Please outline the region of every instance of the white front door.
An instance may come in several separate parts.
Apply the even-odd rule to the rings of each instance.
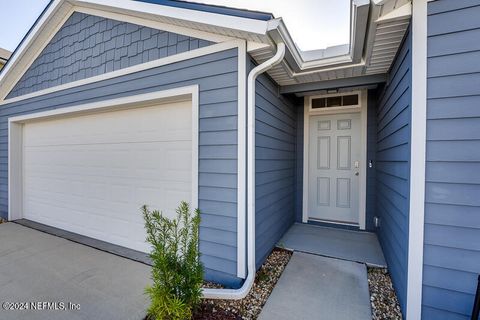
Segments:
[[[352,224],[359,224],[359,171],[361,152],[361,128],[360,113],[352,113],[350,114],[325,115],[311,116],[309,120],[309,160],[308,215],[309,219]]]

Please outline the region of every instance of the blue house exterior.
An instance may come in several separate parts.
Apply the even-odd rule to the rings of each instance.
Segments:
[[[381,91],[377,100],[376,147],[376,214],[380,217],[383,224],[377,231],[383,249],[402,309],[406,308],[408,257],[410,174],[411,148],[411,32],[409,31],[406,36],[389,73],[389,81]]]
[[[479,19],[480,5],[479,1],[436,1],[428,3],[427,104],[427,122],[425,204],[425,237],[424,242],[422,319],[468,319],[472,311],[477,278],[480,270],[480,204],[479,200],[480,184],[478,177],[480,161],[480,108],[480,72],[478,60],[480,52],[478,37],[480,30],[480,23]]]
[[[201,211],[200,246],[207,279],[235,289],[241,287],[248,275],[248,211],[253,207],[255,222],[254,264],[257,269],[293,223],[307,223],[377,233],[405,319],[470,319],[480,266],[480,66],[480,2],[467,0],[408,1],[352,1],[352,43],[343,49],[326,48],[317,58],[296,48],[281,19],[275,19],[272,14],[172,1],[148,0],[82,4],[72,8],[67,0],[53,0],[0,74],[0,217],[11,220],[28,219],[95,238],[93,230],[57,222],[54,215],[42,214],[42,210],[55,210],[50,201],[59,199],[38,190],[38,175],[55,185],[70,168],[62,163],[63,172],[47,171],[45,163],[58,161],[52,153],[41,153],[45,157],[29,158],[27,147],[36,142],[32,137],[54,132],[47,142],[62,134],[53,123],[86,115],[126,110],[188,102],[192,107],[192,139],[191,160],[190,184],[172,187],[164,192],[184,192]],[[274,57],[281,44],[286,44],[285,56],[249,84],[248,74]],[[252,154],[255,167],[252,205],[248,160]],[[110,236],[98,239],[129,247],[116,237],[119,230],[112,228]],[[185,21],[185,17],[200,12],[206,17]],[[45,131],[32,131],[35,123],[45,124]],[[248,134],[255,136],[255,145],[248,145]],[[87,214],[90,209],[78,207],[75,212]],[[328,215],[328,209],[342,217],[335,219]],[[44,140],[32,146],[42,151]],[[112,204],[113,190],[108,199],[97,199]],[[113,179],[107,183],[115,191],[117,186]],[[254,126],[247,125],[253,110]],[[150,142],[145,136],[135,143]],[[77,138],[65,139],[72,146]],[[108,212],[97,217],[105,220]]]

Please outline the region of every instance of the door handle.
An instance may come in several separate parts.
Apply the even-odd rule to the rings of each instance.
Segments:
[[[359,172],[355,172],[355,175],[358,176],[359,176]]]

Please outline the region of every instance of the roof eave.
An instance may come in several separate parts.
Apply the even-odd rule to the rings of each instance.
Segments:
[[[343,54],[323,55],[308,54],[312,57],[307,57],[296,45],[285,24],[281,18],[272,20],[269,24],[268,34],[276,42],[282,41],[286,44],[288,51],[286,58],[294,72],[299,72],[318,68],[336,66],[346,64],[355,64],[360,62],[362,58],[368,23],[369,6],[370,4],[369,0],[351,0],[350,36],[349,51]]]
[[[255,19],[235,16],[189,9],[149,3],[145,2],[122,0],[64,0],[69,2],[73,5],[84,7],[90,7],[103,10],[121,11],[125,13],[131,12],[140,13],[151,15],[165,16],[174,19],[215,26],[221,28],[227,28],[249,33],[264,35],[266,33],[269,21]]]

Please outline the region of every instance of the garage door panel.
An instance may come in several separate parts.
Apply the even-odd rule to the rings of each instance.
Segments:
[[[191,103],[183,102],[165,105],[36,122],[25,124],[23,137],[24,201],[23,209],[25,218],[138,250],[146,251],[145,235],[140,208],[144,203],[172,217],[180,201],[190,201],[192,197],[192,148]]]
[[[25,169],[34,172],[38,172],[38,167],[42,167],[42,174],[46,170],[52,173],[59,171],[62,173],[67,171],[74,175],[83,173],[76,171],[83,168],[88,171],[92,167],[101,169],[103,171],[97,173],[104,175],[113,169],[126,169],[131,170],[152,169],[161,175],[167,172],[165,170],[173,170],[177,172],[184,171],[190,173],[187,169],[191,167],[191,149],[191,141],[185,141],[181,142],[158,142],[143,144],[110,144],[90,146],[86,145],[47,146],[35,147],[24,147],[24,157],[36,159],[35,163]],[[164,170],[157,170],[160,165]],[[74,171],[70,168],[78,168]]]

